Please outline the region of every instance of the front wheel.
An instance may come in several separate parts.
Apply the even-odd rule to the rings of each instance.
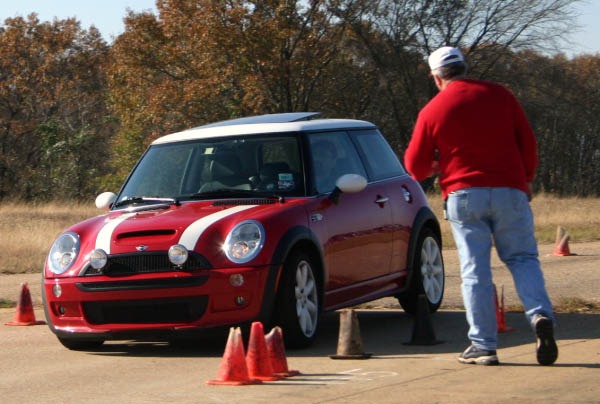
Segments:
[[[416,247],[414,251],[413,264],[411,279],[411,283],[408,290],[404,293],[398,296],[398,300],[404,311],[410,314],[415,314],[417,309],[418,295],[425,294],[429,305],[429,311],[432,313],[438,310],[441,305],[444,291],[445,281],[445,276],[444,267],[439,238],[431,228],[424,228],[419,236]]]
[[[276,317],[277,324],[282,328],[285,342],[288,347],[299,348],[309,346],[315,338],[319,322],[321,305],[319,299],[319,283],[316,277],[317,272],[315,261],[306,253],[296,250],[285,262],[280,284],[277,301],[278,310]]]

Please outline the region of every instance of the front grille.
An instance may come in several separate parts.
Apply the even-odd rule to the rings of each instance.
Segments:
[[[208,296],[196,296],[192,297],[170,298],[141,300],[86,302],[82,303],[85,318],[90,323],[95,325],[108,324],[148,324],[171,323],[187,323],[199,320],[205,312],[208,300]]]
[[[188,260],[180,268],[170,262],[168,257],[167,252],[146,252],[144,253],[118,254],[109,256],[106,266],[102,269],[102,273],[107,276],[123,276],[139,274],[180,271],[190,271],[204,269],[210,269],[211,265],[202,255],[194,252],[190,252]],[[88,265],[82,273],[86,276],[98,275],[100,272],[95,270]]]
[[[143,290],[171,288],[176,288],[195,287],[203,285],[208,280],[208,276],[188,276],[184,277],[165,278],[151,279],[122,280],[116,281],[94,282],[78,282],[75,284],[80,291],[87,292],[102,292],[113,291],[136,290]]]

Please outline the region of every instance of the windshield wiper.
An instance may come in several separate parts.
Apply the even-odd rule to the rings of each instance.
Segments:
[[[216,190],[196,193],[191,195],[186,195],[185,198],[196,199],[230,198],[240,197],[278,199],[282,204],[284,201],[284,196],[271,192],[252,191],[248,190],[228,189],[218,189]]]
[[[172,204],[178,206],[181,204],[177,198],[146,197],[133,197],[125,199],[114,204],[113,208],[126,206],[139,203],[148,204],[156,204],[165,203]]]

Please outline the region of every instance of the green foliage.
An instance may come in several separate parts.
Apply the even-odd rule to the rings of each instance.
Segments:
[[[2,298],[0,298],[0,308],[12,308],[16,307],[16,302],[13,301],[8,299]]]

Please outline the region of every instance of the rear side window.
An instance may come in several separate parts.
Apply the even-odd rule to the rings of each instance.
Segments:
[[[381,133],[375,129],[370,129],[361,131],[351,131],[349,133],[357,145],[362,156],[365,161],[370,180],[379,180],[406,174],[406,172],[399,161],[397,157]]]

